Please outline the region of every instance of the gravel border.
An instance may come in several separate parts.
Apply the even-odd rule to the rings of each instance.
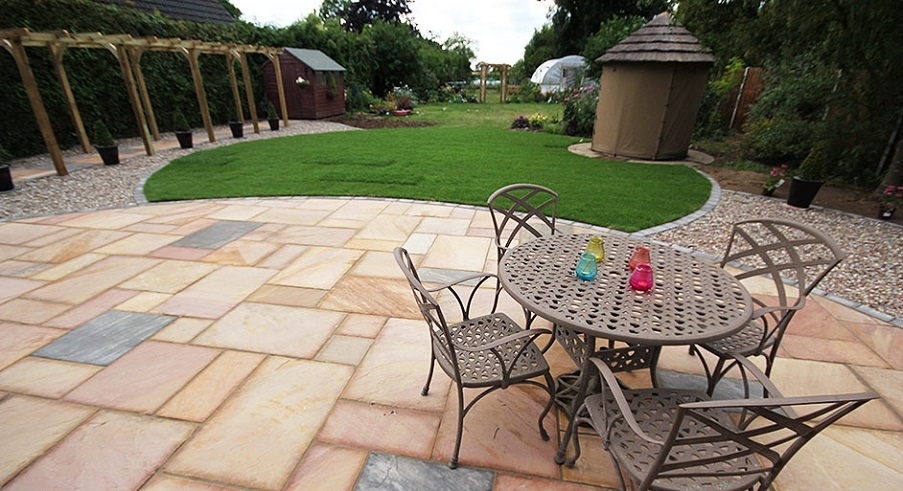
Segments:
[[[903,227],[892,223],[814,206],[808,209],[792,208],[779,199],[723,190],[713,181],[713,193],[705,206],[695,213],[676,221],[637,233],[652,239],[671,243],[703,256],[719,257],[727,243],[732,222],[755,218],[772,218],[793,220],[808,224],[836,239],[849,256],[823,280],[816,292],[849,307],[903,328]],[[14,190],[0,193],[0,221],[64,213],[134,206],[147,203],[142,191],[146,179],[173,159],[194,151],[265,138],[335,131],[358,130],[338,123],[302,120],[295,121],[275,132],[262,128],[259,134],[246,131],[244,139],[222,138],[213,143],[207,142],[206,132],[196,131],[194,149],[164,150],[153,156],[132,156],[118,166],[91,165],[70,167],[68,177],[50,176],[18,181]],[[48,154],[11,162],[10,167],[52,168]],[[142,146],[140,139],[120,140],[123,146]],[[63,152],[66,157],[85,155],[76,149]]]

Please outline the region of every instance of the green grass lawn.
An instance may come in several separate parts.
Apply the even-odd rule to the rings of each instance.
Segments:
[[[312,195],[317,196],[370,196],[404,198],[484,205],[488,196],[499,187],[519,181],[545,185],[560,192],[559,217],[631,232],[667,222],[697,210],[709,196],[710,185],[707,179],[685,166],[639,164],[601,160],[571,154],[566,147],[579,139],[551,134],[505,130],[515,116],[560,107],[552,105],[459,105],[421,107],[418,117],[441,122],[438,127],[368,130],[293,136],[241,143],[194,153],[178,159],[151,176],[143,190],[150,201],[178,200],[202,198]],[[493,114],[485,119],[464,112],[480,111],[491,108]],[[479,123],[466,124],[468,119]]]

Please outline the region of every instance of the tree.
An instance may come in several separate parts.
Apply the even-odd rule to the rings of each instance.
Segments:
[[[344,25],[346,30],[361,33],[366,25],[371,25],[378,21],[400,24],[404,22],[411,11],[408,5],[408,0],[359,0],[350,2],[342,9],[340,17],[344,20]]]
[[[378,20],[367,26],[362,33],[367,42],[374,68],[371,73],[370,88],[376,97],[385,97],[394,87],[405,85],[414,86],[421,78],[423,70],[419,54],[418,38],[406,25]]]
[[[547,24],[538,30],[535,30],[532,38],[525,47],[523,61],[523,70],[528,79],[538,67],[545,61],[558,57],[555,44],[556,36],[554,31],[551,25]]]
[[[351,2],[351,0],[323,0],[323,1],[319,10],[319,16],[324,20],[335,19],[339,19],[344,9],[346,9]]]
[[[579,53],[583,50],[586,40],[597,31],[604,22],[616,17],[640,16],[649,19],[660,12],[669,10],[671,2],[666,0],[555,0],[556,8],[552,15],[552,27],[556,35],[556,57]]]
[[[588,60],[587,66],[584,75],[588,78],[598,80],[601,76],[602,68],[601,64],[594,62],[597,58],[629,36],[635,31],[645,25],[647,19],[636,15],[623,17],[615,17],[603,22],[598,31],[587,39],[581,54]]]

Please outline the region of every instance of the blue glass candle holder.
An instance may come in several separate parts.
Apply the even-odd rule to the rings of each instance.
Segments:
[[[582,280],[592,280],[596,277],[597,271],[596,255],[590,252],[585,252],[581,254],[577,264],[575,273],[577,277]]]

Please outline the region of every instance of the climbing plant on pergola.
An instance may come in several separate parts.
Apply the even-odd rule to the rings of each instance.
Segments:
[[[283,48],[187,40],[177,38],[135,37],[125,34],[104,35],[100,33],[32,32],[24,28],[0,30],[0,43],[14,58],[41,133],[58,175],[65,177],[68,173],[24,47],[45,47],[50,51],[53,64],[83,150],[90,154],[91,148],[63,63],[63,56],[68,48],[84,48],[107,49],[114,55],[119,64],[135,117],[147,155],[154,155],[153,141],[161,138],[140,63],[142,54],[148,50],[180,52],[186,56],[193,80],[202,120],[210,142],[216,141],[198,61],[200,54],[225,55],[229,73],[236,113],[241,121],[244,117],[234,64],[237,59],[241,66],[246,98],[255,132],[260,133],[246,56],[250,52],[265,55],[274,65],[284,124],[288,126],[287,112],[279,58]]]

